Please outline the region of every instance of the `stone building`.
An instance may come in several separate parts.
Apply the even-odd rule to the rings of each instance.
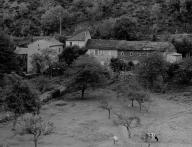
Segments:
[[[89,31],[83,31],[78,33],[77,33],[66,41],[66,46],[74,46],[74,45],[87,48],[87,54],[88,54],[97,58],[100,63],[104,65],[104,64],[108,65],[110,62],[111,58],[119,58],[128,62],[131,61],[136,62],[134,63],[139,62],[139,61],[142,57],[147,56],[153,53],[157,53],[162,54],[165,58],[166,59],[171,59],[166,57],[168,54],[176,52],[175,48],[171,43],[167,42],[161,42],[141,41],[135,41],[115,40],[91,39],[91,37]]]

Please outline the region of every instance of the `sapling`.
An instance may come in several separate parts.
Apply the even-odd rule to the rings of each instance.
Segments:
[[[109,105],[110,104],[106,101],[104,100],[99,103],[101,103],[100,107],[103,109],[108,111],[108,119],[112,118],[111,117],[111,113],[112,107],[113,106]]]

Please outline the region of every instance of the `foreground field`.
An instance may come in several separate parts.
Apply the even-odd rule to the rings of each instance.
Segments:
[[[57,101],[51,103],[44,106],[41,111],[41,115],[45,120],[53,122],[56,128],[54,133],[48,136],[43,136],[39,142],[39,147],[108,147],[119,146],[123,147],[127,146],[142,147],[148,146],[141,140],[141,136],[144,131],[152,131],[157,133],[161,142],[152,144],[151,146],[176,147],[192,146],[192,109],[190,104],[185,104],[168,100],[169,95],[163,95],[151,94],[152,102],[149,104],[145,104],[143,111],[140,113],[138,106],[132,108],[127,105],[123,105],[116,97],[116,93],[109,90],[100,90],[96,92],[91,92],[88,100],[81,101],[79,100]],[[113,108],[112,112],[124,112],[131,116],[140,116],[142,125],[132,130],[132,139],[128,139],[125,129],[114,124],[115,115],[112,114],[111,120],[107,120],[107,112],[99,108],[99,100],[103,98],[109,99]],[[33,147],[32,136],[24,135],[26,136],[20,136],[11,132],[11,122],[7,124],[0,124],[0,143],[8,143],[12,147]],[[114,135],[119,136],[119,143],[113,146],[112,136]],[[147,108],[149,111],[145,112]]]

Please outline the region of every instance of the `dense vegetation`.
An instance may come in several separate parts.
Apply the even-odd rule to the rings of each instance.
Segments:
[[[75,27],[80,28],[88,26],[92,33],[92,36],[102,38],[110,38],[135,39],[135,38],[140,39],[146,38],[150,34],[156,35],[165,32],[175,33],[192,32],[191,26],[192,24],[192,0],[169,0],[167,1],[159,0],[111,0],[40,0],[0,0],[0,19],[0,26],[9,34],[16,36],[20,36],[39,35],[43,33],[47,35],[59,32],[59,24],[62,23],[62,29],[64,34],[73,32]],[[118,33],[111,33],[111,29],[115,32],[119,32],[119,28],[122,28],[127,22],[132,29],[131,33],[127,36],[131,38],[124,36],[119,36]],[[119,20],[117,23],[122,24],[122,27],[118,27],[116,23],[116,20],[122,17],[130,18],[123,22]],[[134,28],[137,28],[136,36],[132,36],[135,32]],[[127,30],[123,30],[126,35]]]

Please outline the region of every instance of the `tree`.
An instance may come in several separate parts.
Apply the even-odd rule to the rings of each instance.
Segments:
[[[59,58],[60,62],[64,62],[63,61],[69,66],[81,55],[85,54],[87,50],[84,48],[80,48],[77,46],[73,46],[71,47],[66,47],[63,51],[59,56]]]
[[[24,123],[22,127],[23,127],[22,132],[19,133],[22,134],[29,134],[33,135],[33,139],[34,145],[36,147],[38,146],[38,141],[40,137],[44,135],[48,135],[52,133],[53,133],[54,128],[54,124],[50,122],[46,123],[43,120],[41,116],[37,115],[31,115],[33,116],[25,117],[24,118]]]
[[[158,86],[154,84],[156,80],[158,80],[159,77],[162,77],[162,81],[158,81],[161,82],[165,82],[165,81],[167,77],[167,71],[168,67],[166,62],[161,55],[155,54],[153,54],[149,56],[144,58],[140,63],[140,64],[137,69],[137,73],[139,80],[142,84],[148,88],[156,88],[153,86]]]
[[[150,97],[149,94],[144,91],[140,91],[136,92],[135,96],[135,100],[138,102],[140,110],[140,112],[142,108],[142,104],[145,102],[150,101]]]
[[[55,62],[56,62],[57,58],[56,52],[48,48],[43,50],[42,49],[41,53],[36,53],[32,55],[32,59],[31,62],[33,69],[33,71],[37,73],[41,73],[41,74],[47,69]]]
[[[47,31],[51,33],[51,32],[53,33],[57,31],[58,29],[56,28],[60,28],[59,31],[61,36],[62,32],[62,28],[64,23],[66,23],[66,21],[69,16],[68,10],[67,12],[62,6],[56,6],[54,7],[53,7],[49,9],[45,12],[46,13],[42,15],[41,19],[41,23],[45,31]]]
[[[14,119],[13,126],[13,130],[15,130],[15,128],[17,121],[18,117],[26,113],[32,113],[36,114],[39,113],[40,107],[40,100],[36,92],[33,90],[34,88],[30,86],[31,85],[27,82],[22,80],[16,80],[13,84],[8,86],[7,89],[8,89],[6,94],[5,95],[5,103],[7,110],[14,113]]]
[[[89,88],[93,88],[92,89],[100,87],[104,85],[109,77],[108,71],[94,59],[91,57],[85,55],[78,58],[72,67],[73,71],[74,69],[73,79],[70,85],[69,84],[69,88],[75,89],[77,90],[81,90],[81,97],[83,100],[84,96],[85,90]]]
[[[182,62],[178,64],[179,67],[175,69],[173,77],[172,77],[174,81],[175,82],[179,84],[189,84],[191,82],[192,76],[192,58],[186,58],[186,59],[182,61]]]
[[[4,32],[0,31],[0,75],[2,78],[2,74],[5,73],[10,73],[12,71],[17,70],[16,57],[15,53],[14,52],[14,45],[12,41],[10,39]]]
[[[110,119],[111,115],[112,106],[110,105],[109,104],[107,101],[103,100],[99,103],[102,104],[99,106],[103,109],[108,111],[108,119]]]
[[[136,20],[133,18],[125,17],[121,17],[121,18],[117,20],[114,26],[114,38],[121,40],[137,40],[137,31]]]
[[[113,30],[115,22],[115,19],[111,19],[113,18],[105,20],[98,24],[92,29],[94,32],[92,36],[95,38],[102,39],[109,39],[113,38]]]
[[[129,138],[131,138],[131,128],[134,127],[138,127],[136,126],[140,125],[140,118],[135,116],[133,117],[129,117],[125,115],[119,114],[115,114],[118,118],[118,124],[123,126],[126,127],[128,134]]]
[[[179,36],[175,35],[177,36],[173,37],[171,41],[175,47],[178,53],[181,53],[183,57],[187,57],[191,55],[192,53],[191,48],[192,50],[191,38],[188,36],[181,36],[177,35]]]

